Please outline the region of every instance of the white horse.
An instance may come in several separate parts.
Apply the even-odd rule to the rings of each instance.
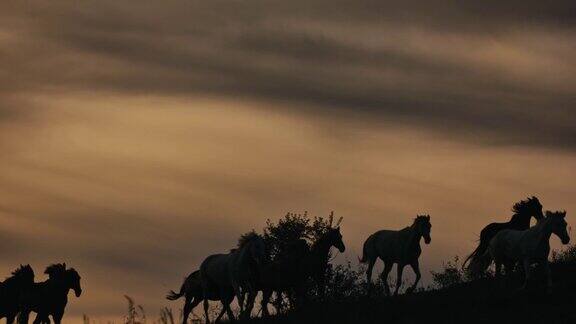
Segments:
[[[200,277],[203,289],[206,292],[219,291],[221,296],[226,296],[228,291],[233,290],[236,297],[237,297],[241,316],[249,317],[253,305],[244,305],[244,294],[247,293],[249,300],[253,300],[257,292],[255,285],[259,271],[265,259],[266,254],[264,241],[261,236],[253,232],[251,232],[242,236],[239,241],[237,249],[233,249],[230,253],[224,254],[217,254],[207,257],[202,263],[200,267]],[[229,304],[232,300],[222,301],[223,307],[228,311],[230,308]],[[205,310],[208,306],[208,298],[204,298],[204,304]],[[235,318],[228,312],[231,321]]]
[[[410,264],[416,276],[416,279],[412,286],[406,292],[412,292],[416,287],[421,277],[418,259],[421,253],[420,241],[423,236],[426,244],[431,242],[430,232],[431,230],[430,215],[418,215],[411,226],[398,231],[388,230],[381,230],[371,235],[365,242],[363,248],[363,255],[359,262],[368,263],[368,267],[366,272],[368,288],[370,292],[373,267],[378,257],[384,262],[384,269],[381,276],[387,294],[390,295],[390,289],[388,285],[387,278],[395,262],[397,265],[397,280],[394,294],[397,295],[402,282],[402,273],[405,266]]]
[[[548,258],[550,250],[549,240],[552,233],[558,236],[561,240],[562,244],[568,244],[570,240],[567,230],[567,224],[565,220],[566,212],[554,212],[546,211],[546,217],[540,220],[533,226],[526,230],[504,230],[498,233],[490,242],[488,249],[483,256],[480,265],[485,270],[493,260],[495,263],[495,275],[500,278],[502,265],[507,273],[512,271],[517,262],[521,262],[523,266],[525,275],[524,284],[522,288],[526,288],[530,278],[530,266],[535,263],[539,263],[544,267],[547,277],[547,283],[549,288],[552,284]]]

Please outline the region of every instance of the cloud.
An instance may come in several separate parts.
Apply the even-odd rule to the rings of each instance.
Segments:
[[[494,1],[480,6],[450,1],[421,2],[359,2],[321,1],[264,3],[257,1],[238,2],[218,1],[207,3],[193,1],[186,4],[170,2],[157,5],[152,2],[132,3],[93,2],[82,6],[72,6],[64,2],[25,7],[15,4],[4,4],[6,15],[12,15],[4,29],[8,63],[2,72],[18,77],[6,91],[100,91],[184,96],[205,95],[252,98],[268,101],[293,103],[287,109],[324,116],[342,115],[346,118],[363,118],[368,121],[394,120],[398,124],[428,128],[447,135],[490,144],[545,146],[571,150],[575,147],[572,109],[576,84],[576,68],[572,58],[576,53],[572,40],[575,32],[566,13],[574,6],[570,1],[560,1],[543,9],[539,3],[513,4]]]

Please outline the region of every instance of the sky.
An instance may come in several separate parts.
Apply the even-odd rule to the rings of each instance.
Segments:
[[[547,210],[568,210],[568,224],[572,223],[576,192],[576,4],[572,1],[486,1],[476,4],[460,1],[316,0],[102,1],[2,1],[0,7],[0,277],[6,276],[21,263],[33,264],[39,281],[44,279],[43,268],[52,262],[65,262],[81,273],[84,296],[70,299],[67,322],[75,323],[84,313],[99,321],[119,318],[125,311],[124,294],[132,296],[153,315],[163,306],[182,307],[163,299],[167,290],[178,288],[184,275],[196,269],[205,256],[232,248],[239,234],[253,229],[261,230],[267,219],[277,220],[288,211],[343,216],[342,230],[347,248],[334,262],[356,261],[365,237],[380,229],[399,229],[410,224],[417,213],[431,214],[432,245],[424,247],[421,262],[426,283],[443,262],[473,250],[480,229],[489,222],[508,220],[512,203],[536,194]]]

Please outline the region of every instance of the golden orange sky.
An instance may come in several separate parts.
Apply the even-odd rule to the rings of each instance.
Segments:
[[[380,228],[398,229],[410,224],[416,213],[429,213],[433,219],[432,244],[425,247],[422,259],[425,279],[445,261],[473,250],[479,230],[488,222],[508,220],[513,202],[536,194],[547,210],[567,210],[569,224],[575,209],[576,115],[574,107],[576,88],[576,33],[561,15],[569,1],[544,10],[527,2],[519,11],[489,0],[490,16],[478,8],[446,1],[436,9],[411,1],[356,2],[318,1],[249,1],[87,2],[75,5],[65,2],[0,3],[0,239],[0,270],[7,276],[19,263],[32,263],[40,281],[45,265],[64,260],[82,274],[85,296],[70,299],[68,320],[75,323],[84,313],[100,321],[124,314],[124,293],[132,296],[153,315],[163,306],[181,307],[163,300],[167,290],[178,287],[184,275],[196,268],[205,256],[232,248],[239,234],[252,229],[260,230],[268,219],[277,219],[290,210],[324,216],[333,211],[344,218],[343,235],[348,248],[335,262],[356,261],[364,238]]]

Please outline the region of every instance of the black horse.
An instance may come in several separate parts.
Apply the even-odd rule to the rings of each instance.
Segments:
[[[200,271],[196,270],[189,275],[182,284],[179,292],[170,291],[166,297],[169,300],[174,301],[182,297],[185,297],[183,312],[183,317],[182,319],[184,324],[188,323],[188,318],[193,309],[203,301],[205,300],[220,301],[227,305],[234,299],[234,291],[231,289],[221,297],[221,293],[216,290],[212,291],[204,291],[202,285],[200,275]],[[229,308],[223,307],[215,322],[219,322],[225,312],[229,311]],[[208,308],[205,308],[205,312],[206,322],[209,322]],[[230,310],[229,317],[229,321],[233,321],[233,315]]]
[[[11,277],[7,278],[4,282],[0,282],[0,318],[6,318],[8,324],[14,323],[17,315],[20,310],[19,303],[20,298],[23,291],[30,289],[34,283],[34,271],[29,265],[22,266],[13,272]]]
[[[61,264],[55,264],[46,268],[45,273],[49,275],[49,279],[40,283],[36,283],[22,295],[21,302],[21,310],[19,320],[19,324],[28,323],[29,312],[33,311],[37,313],[37,316],[33,324],[50,324],[49,316],[51,316],[55,324],[60,324],[68,301],[68,293],[70,289],[74,290],[76,297],[80,297],[82,291],[80,283],[81,277],[74,268],[66,269],[66,263]]]
[[[257,284],[257,288],[263,292],[261,303],[263,316],[268,316],[269,314],[267,306],[270,301],[273,292],[275,291],[279,300],[283,292],[293,294],[290,302],[300,304],[304,303],[306,298],[305,285],[308,279],[311,278],[317,289],[320,297],[324,297],[325,280],[325,276],[328,265],[330,253],[330,249],[333,247],[337,248],[341,253],[345,251],[345,246],[343,242],[340,227],[333,228],[331,223],[326,232],[322,235],[308,248],[302,240],[296,241],[292,251],[292,258],[288,258],[286,262],[273,263],[270,267],[264,268],[260,276],[260,280]],[[280,302],[276,307],[280,312]]]
[[[536,196],[532,196],[513,205],[512,210],[514,214],[508,223],[492,223],[483,228],[480,234],[480,242],[478,246],[465,260],[462,266],[464,269],[469,260],[470,262],[469,270],[474,270],[473,264],[477,262],[479,257],[483,255],[488,247],[490,240],[499,232],[504,229],[521,230],[529,229],[531,217],[533,217],[537,220],[543,219],[542,205]]]

